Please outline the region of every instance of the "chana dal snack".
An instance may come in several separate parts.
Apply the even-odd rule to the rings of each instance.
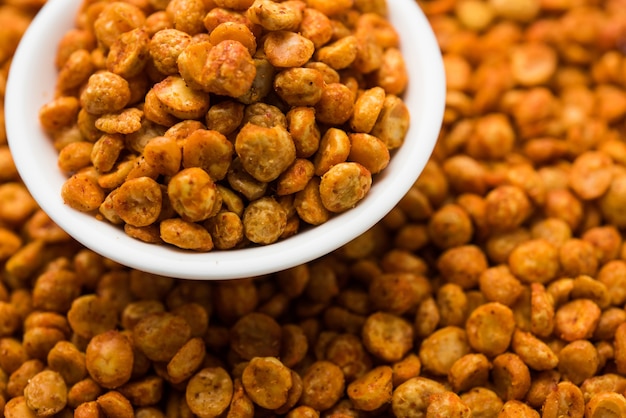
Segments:
[[[111,1],[85,2],[78,13],[76,28],[66,33],[58,46],[56,63],[58,70],[54,98],[40,108],[40,123],[59,151],[58,168],[69,177],[60,191],[64,202],[75,210],[89,213],[123,229],[127,235],[145,242],[200,252],[269,244],[296,234],[300,229],[324,223],[334,215],[353,209],[367,194],[377,174],[386,169],[394,150],[402,146],[411,120],[402,96],[409,81],[398,35],[386,16],[385,1],[370,6],[347,0],[337,5],[302,0],[226,2],[179,1],[138,3]]]
[[[258,416],[315,417],[619,417],[626,414],[626,262],[622,209],[625,154],[626,84],[625,72],[626,6],[623,1],[567,1],[427,0],[418,2],[430,19],[444,54],[448,84],[446,115],[440,140],[420,179],[388,216],[363,235],[321,259],[271,275],[224,282],[187,281],[140,272],[112,262],[74,242],[38,208],[19,179],[6,144],[0,146],[0,411],[7,417],[253,417]],[[253,119],[266,128],[286,125],[293,131],[297,157],[308,176],[336,154],[312,160],[311,145],[322,139],[311,131],[312,105],[298,104],[282,118],[266,103],[247,111],[243,101],[227,99],[209,110],[213,133],[205,134],[197,121],[188,121],[171,130],[142,125],[144,130],[158,132],[153,152],[187,136],[195,143],[183,161],[200,155],[205,140],[217,146],[237,129],[228,121]],[[154,0],[140,6],[160,8],[146,22],[146,32],[152,35],[165,28],[189,34],[169,33],[170,52],[183,44],[195,44],[195,23],[174,10],[200,10],[200,2],[173,0],[167,4]],[[1,75],[6,78],[12,49],[25,25],[15,25],[15,15],[27,22],[41,3],[13,0],[0,7],[0,30],[15,35],[0,38]],[[288,9],[293,3],[217,0],[203,23],[214,28],[227,21],[245,41],[256,30],[241,19],[241,11],[264,4]],[[74,144],[77,150],[96,149],[98,164],[108,165],[105,149],[120,149],[119,133]],[[302,10],[303,20],[314,21],[348,2],[315,0]],[[146,162],[130,161],[98,182],[116,183],[124,173],[152,173]],[[333,48],[348,47],[322,33],[302,32],[333,61]],[[245,211],[242,198],[217,182],[223,204],[240,218]],[[303,66],[321,71],[325,83],[338,82],[329,64],[318,61]],[[384,11],[384,1],[352,1],[364,13]],[[253,177],[238,176],[240,189],[252,194],[262,189]],[[102,64],[104,56],[73,56],[75,66]],[[333,31],[349,33],[350,14],[338,14]],[[292,173],[279,178],[286,190],[304,182]],[[73,36],[80,45],[93,45],[94,38],[77,30]],[[339,151],[343,135],[326,139],[325,149]],[[393,32],[380,30],[376,35],[383,45],[394,43]],[[226,218],[206,228],[215,232],[236,224]],[[361,98],[371,106],[379,106],[375,89]],[[323,219],[322,203],[309,211],[310,219]],[[80,128],[89,137],[88,114],[80,113]],[[146,147],[141,136],[129,134],[132,147]],[[214,246],[229,244],[225,234],[214,234]],[[133,226],[133,233],[156,237],[144,226]],[[286,32],[293,16],[288,14],[279,23]],[[169,55],[163,51],[158,65],[167,68]],[[131,113],[114,122],[134,124]],[[347,123],[369,123],[356,114]],[[219,163],[206,166],[218,177]],[[282,90],[289,100],[297,100],[292,91]],[[127,35],[141,45],[142,34]],[[70,99],[62,106],[77,111]],[[270,68],[255,61],[260,72]],[[101,27],[103,40],[112,34]],[[259,85],[245,101],[265,87]]]

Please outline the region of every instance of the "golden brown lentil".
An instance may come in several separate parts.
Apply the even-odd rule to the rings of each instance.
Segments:
[[[85,5],[78,12],[76,28],[67,32],[58,46],[56,63],[59,70],[55,97],[40,109],[41,124],[59,151],[58,166],[68,177],[61,193],[65,202],[77,211],[92,212],[98,208],[98,217],[120,227],[128,235],[147,243],[166,244],[193,251],[227,250],[253,245],[266,245],[298,233],[301,221],[315,226],[356,205],[369,191],[374,176],[387,167],[393,150],[403,144],[411,117],[402,97],[408,82],[406,64],[399,46],[398,34],[386,18],[386,6],[365,7],[348,0],[337,6],[324,1],[310,2],[294,0],[278,3],[269,0],[208,2],[189,0],[121,2],[108,0],[103,3]],[[247,214],[260,198],[273,199],[273,192],[292,198],[310,186],[307,199],[324,203],[303,211],[303,201],[286,221],[278,206],[264,208],[266,215],[273,214],[278,227],[266,235],[251,225],[260,223],[237,213],[240,219],[218,222],[221,205],[219,187],[240,198]],[[224,229],[243,229],[244,233],[224,238]],[[33,211],[36,207],[26,192],[21,201]],[[301,167],[296,158],[315,167]],[[150,190],[140,196],[138,189]]]
[[[379,226],[326,258],[273,275],[225,283],[200,283],[150,276],[113,263],[71,241],[39,211],[13,170],[0,169],[0,261],[0,410],[8,417],[32,417],[36,411],[57,411],[58,417],[126,416],[132,407],[137,417],[252,416],[269,413],[253,401],[241,379],[250,361],[261,355],[285,373],[278,387],[293,381],[273,413],[290,417],[356,417],[368,409],[367,416],[466,416],[469,408],[474,417],[513,416],[624,416],[626,383],[626,291],[622,216],[624,108],[621,97],[626,86],[621,48],[626,32],[624,0],[606,2],[534,0],[520,2],[432,0],[419,2],[436,32],[449,73],[446,117],[439,143],[422,176],[403,200]],[[375,37],[390,47],[394,38],[377,16],[339,12],[343,2],[299,2],[295,0],[284,7],[302,7],[301,33],[321,48],[353,26],[360,46]],[[94,50],[96,38],[89,30],[79,29],[67,34],[57,56],[59,69],[66,65],[64,93],[81,77],[81,66],[120,71],[105,58],[83,52]],[[12,0],[0,8],[0,76],[5,77],[12,52],[39,2]],[[297,158],[309,158],[321,139],[312,107],[296,107],[284,116],[294,136]],[[256,36],[261,29],[243,13],[253,2],[219,0],[201,22],[210,31],[227,21],[242,23]],[[179,10],[188,4],[179,0],[169,7],[154,0],[138,10],[156,10],[145,22],[149,34],[194,22],[181,20]],[[244,106],[227,101],[211,105],[206,126],[228,137],[235,131],[224,119],[244,120]],[[98,143],[96,119],[82,112],[77,128],[94,147],[115,147],[117,133]],[[129,12],[120,22],[137,34],[137,7],[117,4],[106,13]],[[304,66],[322,73],[325,83],[339,83],[341,72],[317,61]],[[99,22],[97,41],[118,49],[110,35],[121,27],[106,29]],[[381,2],[353,1],[360,12],[380,12]],[[355,110],[380,106],[373,97],[356,96]],[[111,373],[96,362],[110,357],[125,366]],[[374,48],[369,44],[370,58],[358,51],[355,64],[374,65]],[[126,136],[135,148],[148,142],[138,132]],[[49,393],[66,392],[66,399],[38,396],[38,384]],[[94,5],[82,24],[93,24],[102,5]],[[3,149],[0,168],[13,166],[8,149]],[[347,121],[367,130],[372,120],[355,118]],[[72,137],[67,131],[55,137],[58,145]],[[152,320],[161,329],[151,334],[146,326]],[[339,67],[330,50],[324,60]],[[63,113],[48,121],[63,122]],[[110,163],[98,159],[102,171]],[[161,137],[166,130],[151,127]],[[108,117],[99,123],[114,126]],[[230,198],[229,211],[238,204]]]

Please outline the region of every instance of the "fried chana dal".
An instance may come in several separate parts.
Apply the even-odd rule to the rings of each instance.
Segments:
[[[77,244],[40,210],[20,180],[4,137],[0,137],[0,409],[6,417],[286,417],[290,418],[389,417],[618,417],[626,415],[626,253],[624,242],[626,78],[623,44],[626,34],[626,4],[622,1],[526,0],[514,3],[496,0],[425,0],[419,2],[436,34],[444,56],[448,87],[444,125],[439,142],[421,177],[393,210],[369,231],[325,257],[270,275],[223,282],[186,281],[145,273],[115,263]],[[229,100],[209,106],[207,123],[221,134],[198,132],[198,121],[178,125],[176,136],[219,145],[238,128],[220,115],[274,120],[278,113],[245,113],[246,105]],[[158,10],[145,19],[154,33],[176,25],[192,38],[167,33],[173,49],[195,43],[196,20],[174,15],[173,10],[198,11],[193,2],[152,0],[122,7]],[[12,0],[0,8],[0,80],[6,79],[12,52],[41,1]],[[246,50],[253,47],[247,30],[256,33],[239,18],[244,10],[256,10],[255,19],[264,19],[256,1],[214,0],[202,3],[212,8],[203,21],[215,30],[222,18],[231,23],[213,35],[219,39],[232,29]],[[381,11],[382,1],[308,0],[301,19],[312,22],[330,15],[334,33],[350,36],[350,6],[366,13]],[[316,163],[307,137],[314,112],[311,104],[300,104],[284,118],[294,121],[294,143],[302,171],[311,175],[333,157],[331,152]],[[301,31],[324,56],[352,44],[350,38],[334,46],[313,32]],[[243,214],[245,207],[218,183],[216,187],[232,212]],[[118,133],[101,140],[92,136],[91,149],[120,148]],[[95,65],[106,57],[81,51],[71,60]],[[93,45],[94,39],[78,29],[69,45]],[[319,61],[311,65],[331,84],[334,73]],[[344,135],[331,132],[325,141],[340,150]],[[100,29],[103,45],[113,46],[117,35]],[[100,126],[136,119],[133,111],[117,120],[101,119]],[[304,184],[291,176],[280,183],[287,191]],[[123,170],[149,172],[150,165],[130,163]],[[276,30],[290,31],[291,14],[286,13]],[[360,96],[369,104],[376,102],[379,89]],[[245,193],[261,193],[259,184],[248,180]],[[172,65],[165,51],[158,65],[160,72]],[[286,88],[288,100],[311,100],[311,91],[298,98]],[[392,42],[392,32],[380,31],[378,43]],[[153,113],[166,120],[173,115],[163,106]],[[111,162],[106,153],[96,152],[102,168]],[[94,3],[90,23],[106,3]],[[169,139],[155,143],[153,151],[169,147]],[[353,119],[357,126],[370,126],[356,112]],[[87,152],[90,146],[76,145],[76,155]],[[290,8],[295,2],[285,1],[270,6]],[[302,74],[314,81],[317,75],[303,70]],[[126,35],[140,42],[142,34]]]
[[[55,96],[39,110],[40,123],[58,151],[58,167],[67,177],[60,194],[64,202],[72,208],[122,228],[127,235],[144,242],[200,252],[271,244],[323,223],[336,215],[350,210],[366,197],[378,173],[382,172],[405,139],[411,118],[402,97],[409,81],[398,33],[387,18],[386,1],[371,4],[348,1],[343,3],[263,0],[236,2],[189,0],[138,3],[109,0],[85,3],[78,14],[76,27],[65,34],[57,48]]]

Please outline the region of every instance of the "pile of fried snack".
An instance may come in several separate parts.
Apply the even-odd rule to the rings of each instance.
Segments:
[[[328,256],[274,275],[223,282],[185,281],[131,270],[78,245],[42,212],[21,183],[1,128],[0,139],[0,407],[6,418],[53,417],[167,418],[252,417],[621,417],[626,416],[626,251],[622,230],[626,227],[626,6],[625,0],[425,0],[418,2],[430,20],[443,52],[448,86],[443,127],[434,153],[420,179],[391,213],[368,232]],[[42,0],[6,0],[0,7],[0,52],[2,97],[13,51]]]
[[[64,33],[57,49],[55,63],[59,70],[54,97],[40,108],[39,121],[59,153],[58,166],[68,177],[60,192],[65,203],[75,210],[94,213],[98,218],[123,228],[129,236],[148,243],[164,244],[195,251],[236,249],[255,244],[266,245],[297,234],[301,225],[320,225],[338,213],[348,211],[367,195],[376,175],[386,168],[395,149],[402,145],[411,119],[402,97],[409,78],[396,31],[387,18],[387,1],[322,1],[220,0],[207,4],[202,0],[150,1],[138,5],[119,1],[87,1],[79,5],[76,27]]]

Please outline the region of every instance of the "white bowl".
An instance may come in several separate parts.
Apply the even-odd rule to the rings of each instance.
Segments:
[[[402,50],[409,73],[409,86],[404,98],[411,114],[411,124],[406,140],[383,172],[375,177],[370,193],[354,208],[334,217],[326,223],[303,231],[292,237],[270,245],[243,249],[202,253],[179,250],[170,246],[147,244],[129,237],[119,228],[73,209],[63,203],[60,192],[66,178],[57,167],[57,152],[39,125],[38,114],[40,107],[52,99],[57,76],[54,63],[58,43],[65,32],[74,27],[75,16],[81,0],[49,0],[31,24],[14,55],[6,92],[6,124],[10,149],[22,179],[41,208],[62,228],[84,246],[123,265],[156,274],[183,279],[218,280],[251,277],[276,272],[313,260],[331,252],[360,235],[382,219],[406,193],[421,173],[431,154],[439,133],[443,116],[445,95],[445,79],[441,53],[428,21],[414,0],[388,0],[389,18],[401,37]]]

